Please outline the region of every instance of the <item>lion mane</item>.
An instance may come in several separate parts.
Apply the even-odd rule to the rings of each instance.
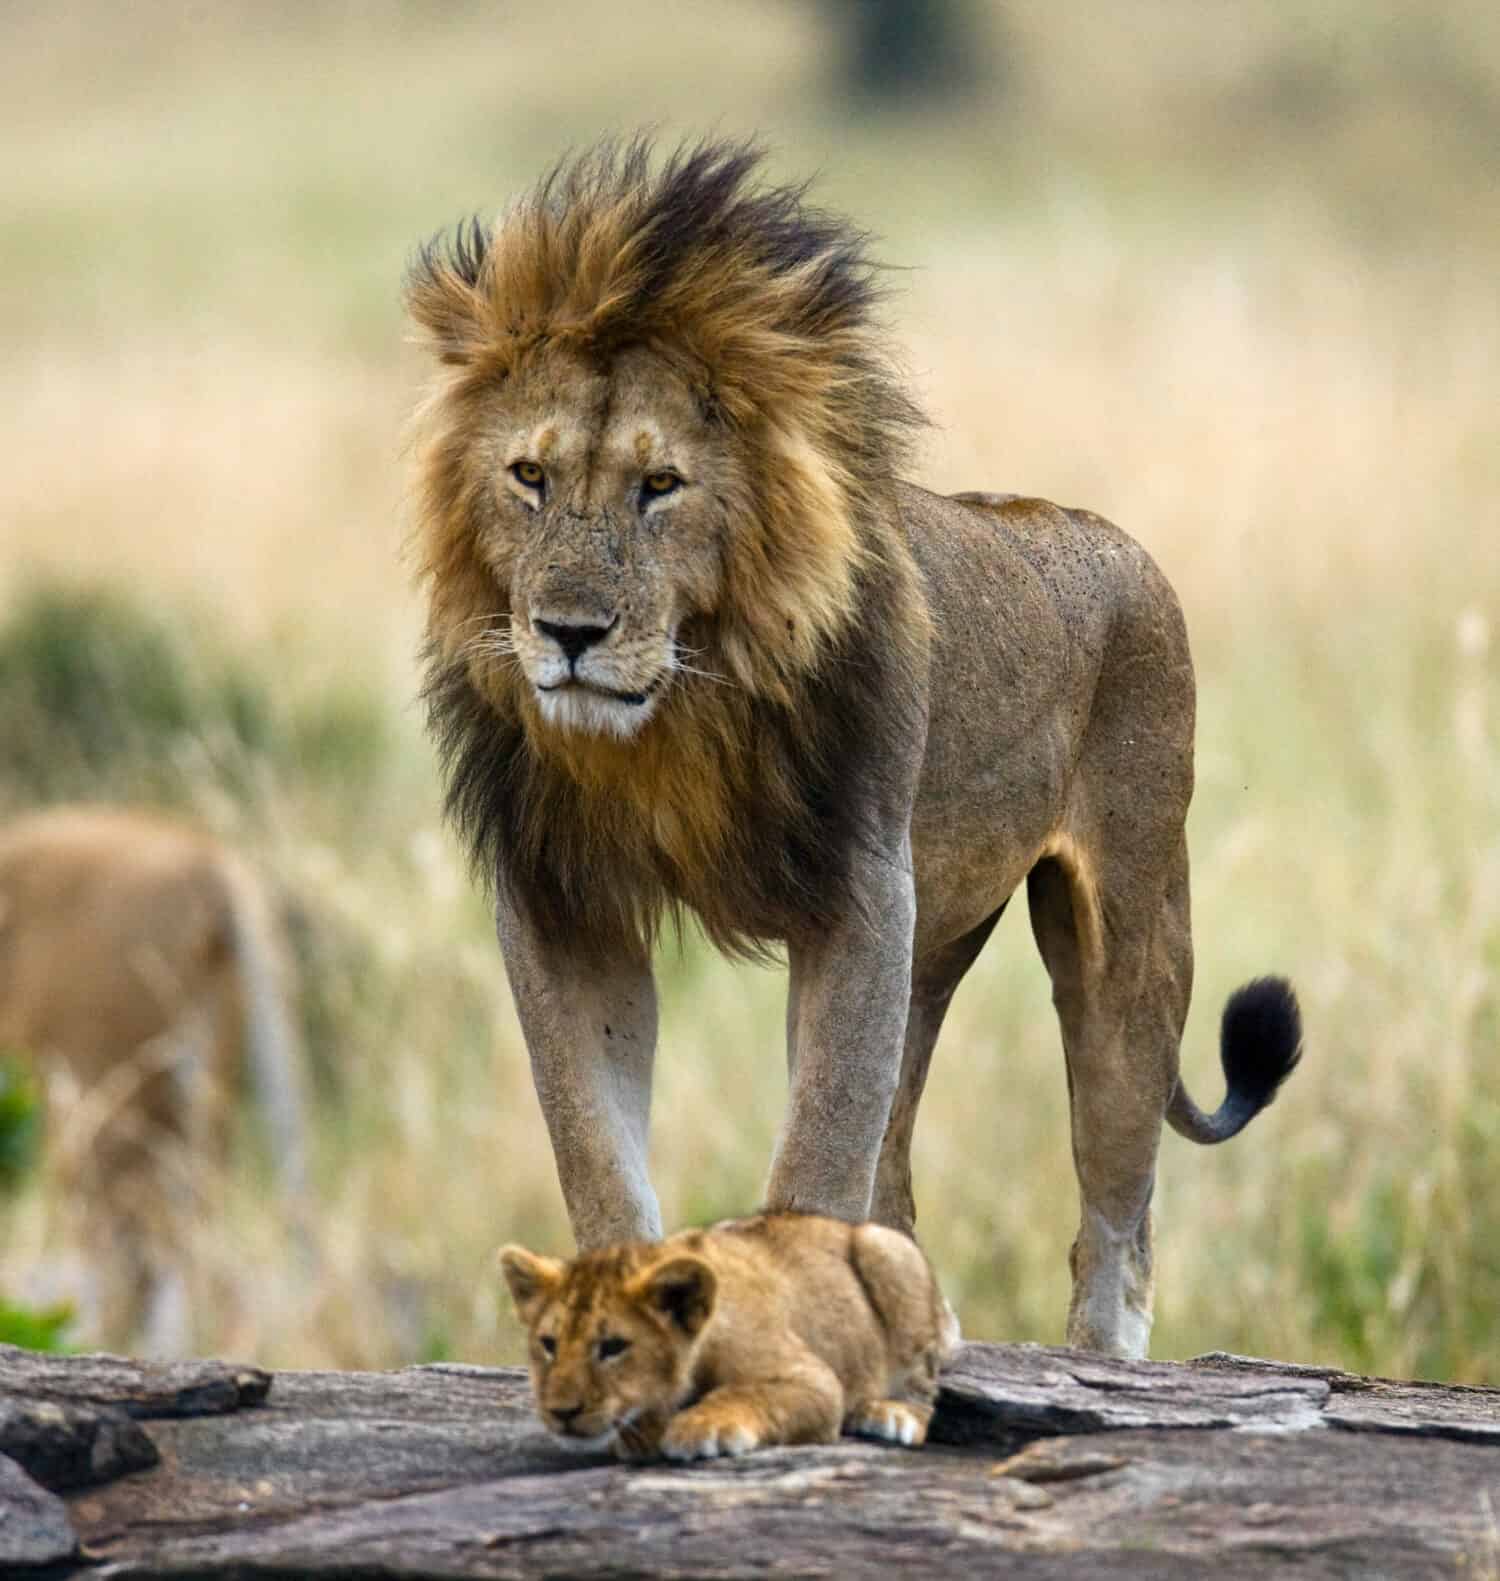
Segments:
[[[439,377],[422,410],[414,549],[429,598],[424,697],[446,775],[446,806],[484,880],[516,887],[543,921],[581,944],[648,946],[665,918],[688,906],[720,948],[747,955],[823,926],[845,903],[849,853],[864,836],[841,785],[881,782],[881,743],[919,731],[929,638],[925,599],[890,491],[924,418],[900,386],[876,312],[881,292],[862,232],[806,203],[804,189],[760,181],[761,150],[746,143],[697,143],[658,161],[646,139],[568,157],[491,227],[476,218],[423,246],[407,273],[406,303],[440,360]],[[629,346],[645,346],[688,381],[704,417],[731,437],[755,486],[726,501],[726,599],[693,634],[711,681],[677,688],[636,740],[543,737],[517,671],[471,641],[477,628],[510,617],[510,594],[479,552],[491,502],[482,422],[486,398],[528,361],[559,347],[603,366]]]

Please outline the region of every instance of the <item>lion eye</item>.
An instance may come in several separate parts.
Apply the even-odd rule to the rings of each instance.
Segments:
[[[624,1353],[630,1346],[630,1341],[620,1336],[610,1336],[599,1341],[597,1348],[598,1358],[602,1361],[611,1359]]]
[[[545,478],[545,473],[541,465],[532,461],[523,460],[513,463],[509,469],[513,477],[529,489],[541,489]]]
[[[555,1338],[549,1335],[539,1337],[539,1345],[544,1355],[550,1359],[555,1357],[557,1347]]]
[[[660,471],[646,475],[643,481],[643,492],[650,497],[659,497],[671,493],[680,486],[681,480],[675,473],[668,471]]]

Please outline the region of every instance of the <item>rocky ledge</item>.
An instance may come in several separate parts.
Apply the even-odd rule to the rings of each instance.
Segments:
[[[536,1427],[522,1371],[441,1365],[384,1373],[269,1373],[213,1362],[149,1366],[102,1355],[57,1359],[0,1346],[0,1576],[51,1581],[161,1577],[671,1577],[850,1576],[858,1573],[1110,1577],[1448,1577],[1500,1581],[1500,1390],[1403,1383],[1214,1354],[1181,1364],[1117,1362],[1061,1349],[967,1344],[948,1367],[930,1446],[917,1452],[850,1441],[688,1467],[633,1467],[561,1453]]]

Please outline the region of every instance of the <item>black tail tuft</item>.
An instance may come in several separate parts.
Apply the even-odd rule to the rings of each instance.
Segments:
[[[1279,1088],[1299,1063],[1302,1053],[1301,1017],[1292,984],[1280,977],[1263,977],[1249,982],[1232,994],[1225,1007],[1221,1025],[1221,1059],[1228,1090],[1223,1103],[1211,1116],[1200,1112],[1179,1080],[1166,1116],[1175,1130],[1195,1142],[1210,1144],[1230,1139],[1271,1102]]]
[[[1299,1007],[1291,984],[1284,978],[1270,976],[1254,979],[1234,992],[1226,1003],[1221,1022],[1221,1059],[1231,1099],[1237,1099],[1254,1114],[1269,1104],[1302,1057],[1302,1031]]]

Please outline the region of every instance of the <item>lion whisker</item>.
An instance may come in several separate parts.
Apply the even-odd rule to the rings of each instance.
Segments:
[[[458,656],[463,659],[479,658],[506,661],[520,665],[520,658],[512,639],[508,634],[486,633],[479,634],[462,645]]]
[[[514,629],[508,626],[488,626],[466,636],[461,651],[467,652],[477,646],[486,646],[514,651],[516,640]]]
[[[514,614],[509,612],[492,612],[465,618],[454,623],[458,628],[480,623],[490,623],[503,624],[507,627],[514,625]]]
[[[741,689],[740,684],[729,677],[682,663],[679,659],[672,667],[676,673],[698,677],[735,689]]]
[[[689,648],[674,640],[672,644],[671,661],[672,670],[681,674],[694,676],[736,689],[743,689],[740,683],[725,675],[691,665],[684,660],[700,657],[708,651],[707,647]]]

